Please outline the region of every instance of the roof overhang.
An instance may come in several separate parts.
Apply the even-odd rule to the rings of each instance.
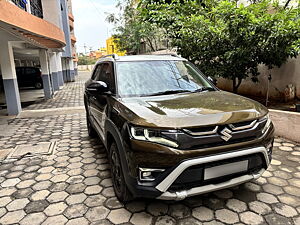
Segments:
[[[40,47],[49,48],[63,48],[66,44],[64,33],[60,28],[51,23],[47,21],[30,14],[7,1],[0,1],[0,27],[1,27],[9,32],[18,36]]]

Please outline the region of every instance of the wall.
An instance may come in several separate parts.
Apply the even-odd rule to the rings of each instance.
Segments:
[[[42,0],[43,12],[43,19],[47,20],[47,21],[52,23],[56,25],[58,27],[62,28],[61,16],[60,1],[58,0],[51,0],[53,1],[46,0]]]
[[[273,69],[271,70],[272,78],[270,85],[270,97],[276,99],[282,99],[284,95],[284,90],[288,84],[293,84],[295,87],[295,92],[297,97],[300,98],[300,56],[295,59],[291,59],[285,64],[279,68]],[[259,78],[259,83],[254,83],[249,79],[244,80],[239,88],[238,92],[241,94],[245,94],[259,96],[266,96],[267,86],[268,81],[267,79],[269,72],[265,66],[262,65],[258,67],[261,73],[258,78]],[[218,87],[224,90],[232,91],[232,81],[220,78],[218,80]]]
[[[275,128],[275,135],[300,143],[300,113],[294,112],[290,112],[275,110],[270,110],[270,116],[274,124]]]

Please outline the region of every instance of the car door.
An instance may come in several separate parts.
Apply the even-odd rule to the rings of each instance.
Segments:
[[[90,104],[90,113],[94,120],[94,124],[95,124],[98,131],[102,138],[104,138],[104,126],[106,114],[106,110],[109,96],[107,94],[95,93],[94,94],[90,94],[89,100]],[[96,73],[94,77],[94,81],[101,81],[106,83],[109,88],[110,91],[113,92],[113,70],[113,66],[112,62],[102,62],[104,63],[100,63],[96,69]]]

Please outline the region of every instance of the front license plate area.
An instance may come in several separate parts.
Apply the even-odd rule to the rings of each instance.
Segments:
[[[248,160],[243,160],[245,161],[240,161],[226,164],[207,168],[204,171],[204,180],[208,180],[224,176],[233,174],[247,171],[248,167]]]

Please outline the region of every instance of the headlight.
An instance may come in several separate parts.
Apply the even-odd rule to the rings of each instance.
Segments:
[[[267,115],[260,119],[260,121],[265,121],[266,120],[267,121],[263,129],[262,128],[262,133],[265,133],[269,128],[271,124],[271,120],[269,114],[267,114]]]
[[[170,140],[163,136],[159,130],[155,130],[144,128],[135,127],[131,127],[130,129],[132,137],[137,140],[148,141],[172,147],[178,147],[178,144],[174,141]]]

